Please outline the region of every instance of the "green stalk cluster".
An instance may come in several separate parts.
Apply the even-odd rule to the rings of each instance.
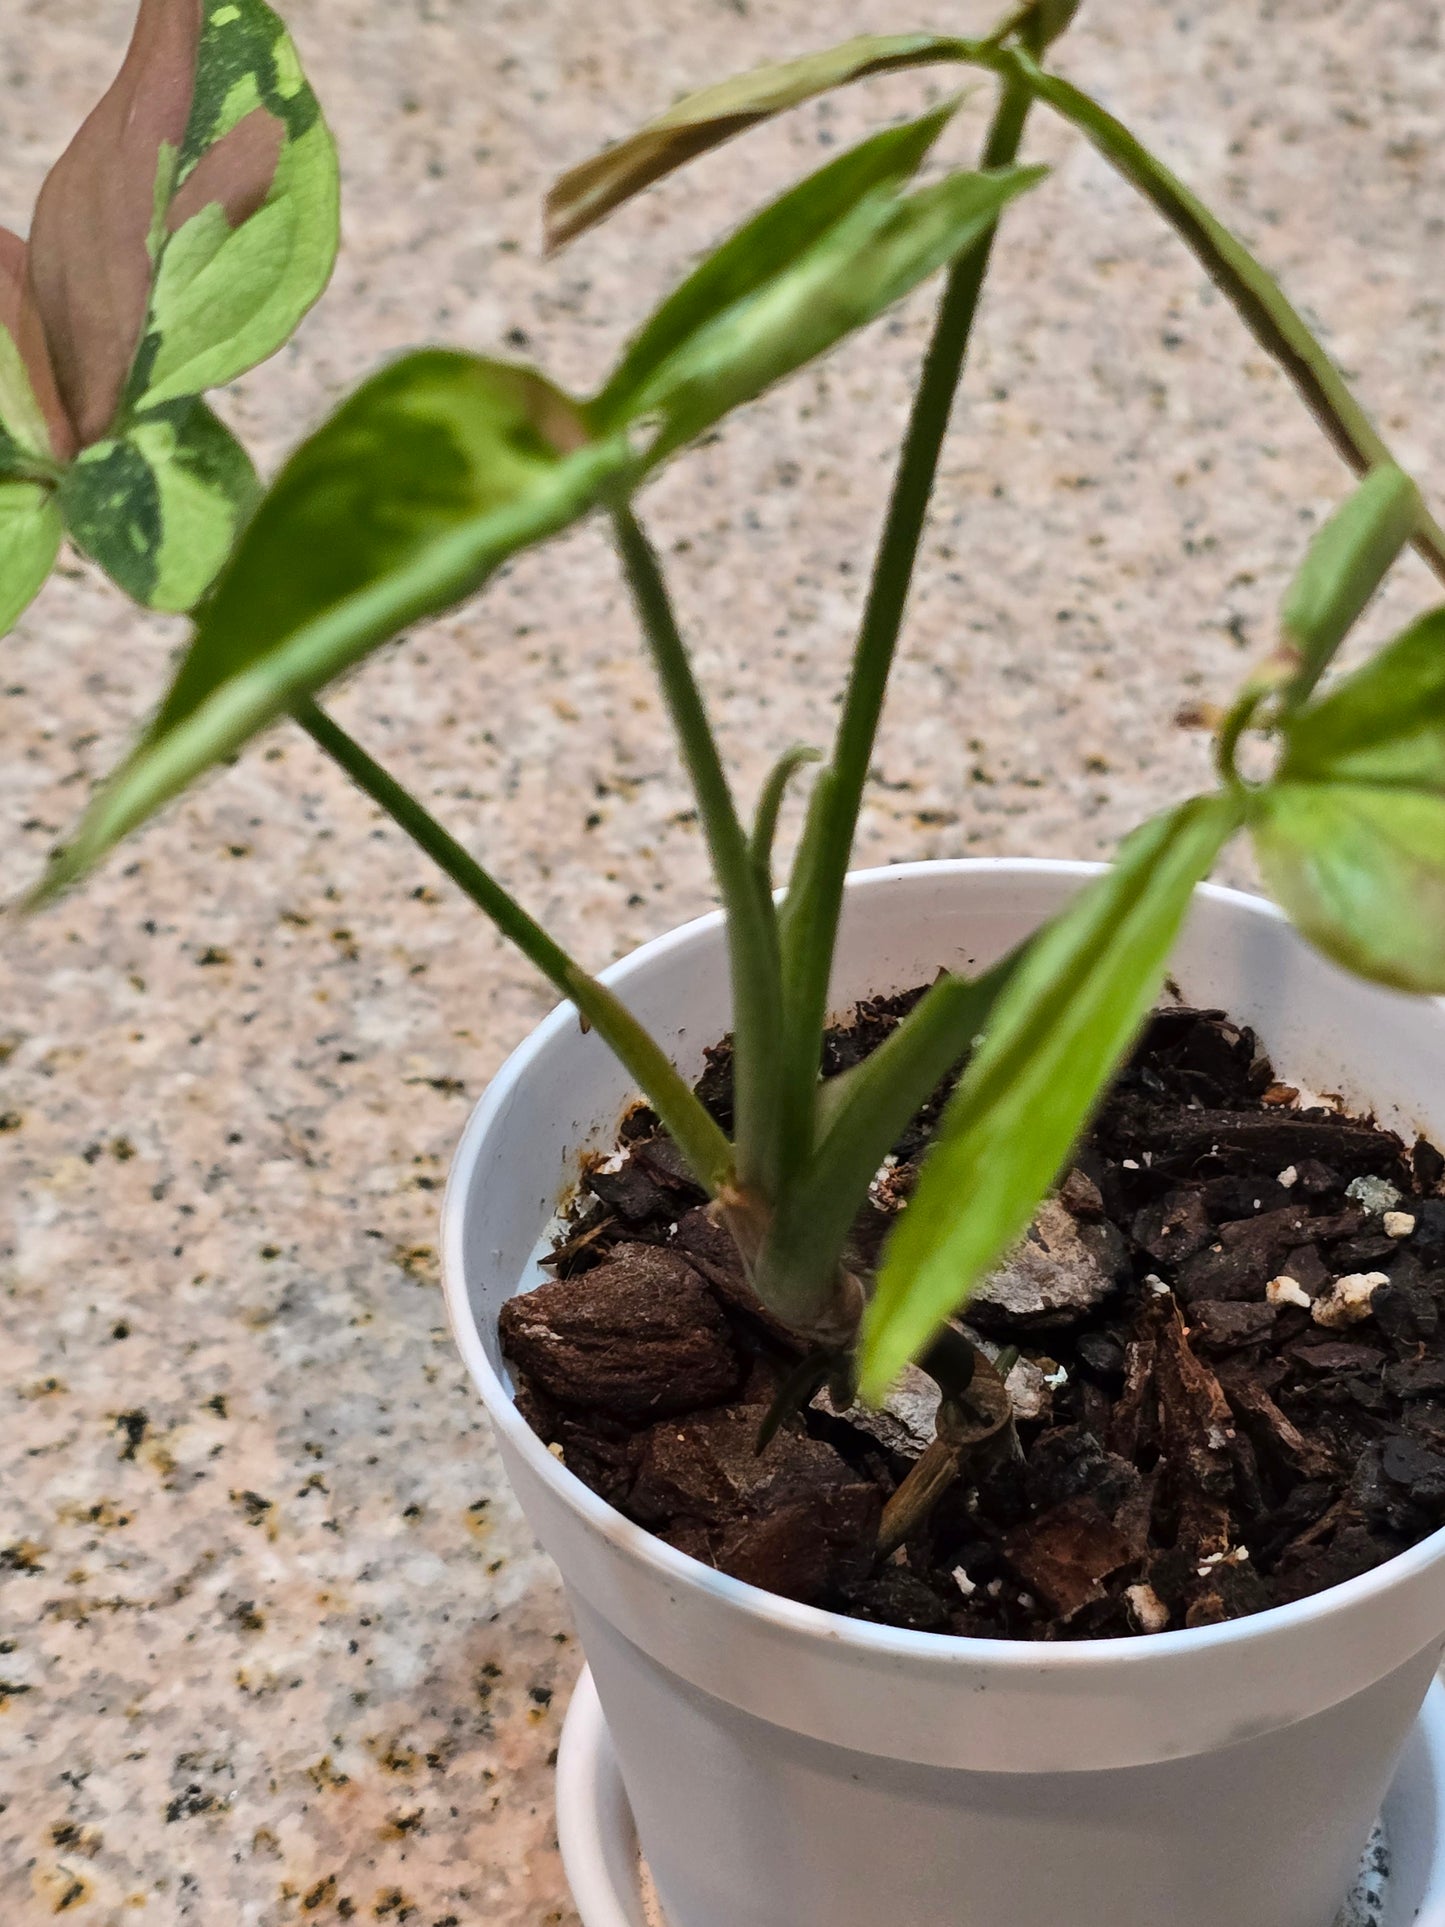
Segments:
[[[978,169],[910,186],[957,103],[870,138],[791,190],[732,237],[660,306],[597,396],[578,401],[534,370],[440,349],[404,358],[364,384],[294,456],[261,501],[196,615],[196,635],[161,711],[58,859],[39,897],[76,880],[122,835],[273,720],[290,714],[578,1009],[643,1091],[736,1236],[759,1296],[815,1356],[877,1398],[908,1358],[957,1350],[947,1320],[1032,1217],[1156,997],[1193,890],[1235,831],[1248,827],[1273,891],[1314,943],[1361,974],[1412,992],[1445,992],[1445,611],[1429,615],[1321,698],[1316,687],[1382,577],[1410,543],[1445,580],[1445,535],[1315,337],[1257,259],[1114,116],[1044,64],[1077,0],[1029,0],[982,41],[924,33],[873,36],[709,88],[562,179],[548,204],[553,240],[568,240],[653,181],[768,115],[875,72],[932,64],[981,67],[999,88]],[[1017,160],[1036,103],[1084,134],[1191,248],[1363,482],[1313,541],[1282,608],[1280,643],[1225,714],[1216,747],[1220,787],[1144,825],[1055,922],[973,980],[942,976],[868,1062],[824,1087],[819,1074],[846,875],[940,459],[1003,209],[1043,177]],[[734,1130],[727,1138],[651,1036],[424,808],[317,705],[318,692],[408,625],[472,595],[506,559],[596,510],[606,513],[696,801],[725,917],[733,996]],[[771,857],[784,790],[815,751],[790,749],[765,784],[750,832],[738,808],[661,568],[632,504],[649,473],[717,421],[869,321],[939,268],[947,277],[907,423],[832,747],[816,776],[793,866],[776,897]],[[908,1120],[948,1075],[962,1070],[931,1156],[874,1281],[849,1269],[848,1237],[873,1177]],[[1281,753],[1268,783],[1246,782],[1236,756],[1246,730],[1273,732]]]

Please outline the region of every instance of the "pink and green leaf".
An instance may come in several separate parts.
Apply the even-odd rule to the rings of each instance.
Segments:
[[[122,434],[127,417],[228,381],[278,349],[325,286],[338,246],[338,189],[335,150],[284,26],[263,0],[142,0],[122,70],[52,171],[39,196],[29,248],[28,281],[64,408],[81,448]]]
[[[289,36],[276,14],[260,0],[206,0],[193,110],[169,207],[147,322],[130,388],[133,405],[145,409],[228,382],[277,351],[326,286],[339,245],[339,180],[335,148]]]
[[[150,244],[158,207],[167,203],[191,114],[201,30],[201,0],[142,0],[133,36],[120,72],[46,179],[38,200],[30,237],[29,270],[62,397],[83,446],[102,437],[116,418],[146,322],[154,269]]]

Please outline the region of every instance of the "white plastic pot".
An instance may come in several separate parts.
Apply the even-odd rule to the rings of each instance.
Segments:
[[[583,1148],[608,1146],[632,1092],[604,1045],[561,1008],[511,1057],[471,1117],[453,1167],[444,1214],[445,1285],[457,1342],[495,1423],[505,1466],[535,1533],[563,1572],[645,1854],[671,1927],[1242,1927],[1330,1927],[1445,1644],[1445,1531],[1371,1573],[1309,1600],[1224,1625],[1141,1638],[1053,1645],[960,1639],[863,1624],[771,1596],[702,1566],[628,1522],[564,1469],[514,1410],[495,1334],[501,1303],[537,1280],[536,1253]],[[1208,885],[1200,890],[1171,970],[1184,996],[1256,1027],[1284,1075],[1368,1108],[1403,1132],[1445,1136],[1445,1010],[1361,984],[1322,961],[1266,903]],[[832,992],[835,1008],[990,961],[1051,913],[1092,873],[1092,866],[1004,861],[915,864],[851,878]],[[691,1074],[731,1021],[721,920],[710,916],[643,947],[606,977]]]
[[[640,1853],[636,1827],[590,1671],[584,1667],[569,1704],[558,1750],[556,1780],[558,1844],[582,1927],[664,1927],[649,1870]],[[1441,1824],[1445,1811],[1445,1688],[1438,1676],[1430,1688],[1360,1862],[1352,1889],[1333,1927],[1445,1927],[1445,1846]],[[1007,1877],[996,1887],[1004,1927],[1013,1917]]]

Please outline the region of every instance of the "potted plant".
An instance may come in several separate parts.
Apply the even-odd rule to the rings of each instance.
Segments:
[[[198,391],[270,351],[321,285],[335,245],[331,147],[275,17],[256,1],[145,0],[127,69],[46,188],[29,249],[8,241],[0,339],[5,614],[16,614],[52,563],[62,524],[136,596],[194,610],[194,636],[161,707],[35,893],[43,903],[216,762],[289,715],[539,967],[566,1001],[509,1062],[467,1127],[447,1201],[446,1257],[453,1322],[523,1505],[566,1580],[672,1927],[971,1921],[1327,1927],[1445,1641],[1445,1459],[1433,1449],[1441,1165],[1445,904],[1445,610],[1430,611],[1355,672],[1319,689],[1355,619],[1407,543],[1445,577],[1445,535],[1298,314],[1252,255],[1112,115],[1045,64],[1074,8],[1031,0],[988,36],[880,35],[709,88],[562,180],[548,206],[553,242],[569,240],[659,176],[771,114],[874,72],[931,64],[984,70],[999,88],[981,165],[914,184],[954,108],[877,133],[783,195],[698,267],[643,326],[598,395],[573,398],[532,368],[438,348],[403,357],[360,387],[254,500],[240,458],[196,455]],[[1309,548],[1282,606],[1280,642],[1212,725],[1218,783],[1137,830],[1111,867],[923,864],[847,879],[849,852],[947,423],[1000,217],[1045,174],[1016,158],[1035,105],[1078,127],[1184,238],[1361,479]],[[593,977],[320,706],[322,689],[413,623],[469,597],[512,556],[594,512],[608,519],[694,791],[724,910]],[[635,497],[661,463],[940,270],[947,280],[906,432],[834,745],[815,776],[797,857],[776,891],[772,843],[785,790],[814,752],[787,750],[744,824]],[[113,243],[129,299],[117,326],[74,261],[55,269],[56,232]],[[1203,882],[1225,843],[1245,831],[1288,917]],[[1376,1112],[1367,1125],[1271,1083],[1255,1029],[1286,1071]],[[964,1545],[948,1631],[924,1626],[941,1550]],[[1313,1372],[1316,1438],[1270,1396]],[[557,1225],[558,1196],[579,1174],[602,1209]],[[1169,974],[1187,1003],[1143,1031]],[[1262,1176],[1252,1145],[1310,1147]],[[106,170],[121,128],[130,168]],[[534,1293],[544,1259],[568,1275]]]

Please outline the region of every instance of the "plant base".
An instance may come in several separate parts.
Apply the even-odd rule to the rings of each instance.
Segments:
[[[563,1863],[583,1927],[690,1927],[686,1921],[668,1922],[658,1905],[640,1849],[618,1762],[589,1670],[583,1670],[567,1711],[557,1764],[557,1825]],[[1431,1688],[1382,1811],[1380,1823],[1362,1859],[1358,1883],[1337,1919],[1336,1927],[1445,1927],[1445,1686],[1437,1681]],[[996,1918],[997,1892],[990,1900],[990,1918]]]

